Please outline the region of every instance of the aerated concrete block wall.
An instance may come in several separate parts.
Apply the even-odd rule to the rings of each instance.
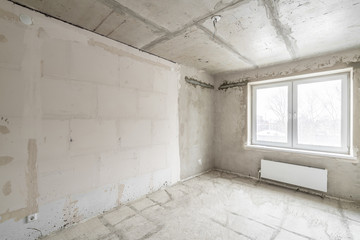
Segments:
[[[355,151],[360,145],[359,97],[360,75],[360,49],[334,55],[240,73],[216,75],[215,79],[204,72],[188,67],[184,67],[100,36],[55,20],[5,1],[0,1],[0,227],[1,239],[33,239],[68,226],[156,190],[162,186],[174,183],[181,178],[185,178],[215,167],[256,177],[261,158],[329,169],[329,194],[360,201],[360,167],[357,160],[351,162],[346,160],[280,152],[246,149],[246,86],[234,86],[225,90],[217,90],[223,82],[254,81],[352,66],[354,67],[354,141]],[[21,13],[32,17],[33,24],[28,26],[18,21]],[[25,223],[25,216],[39,212],[37,222]]]
[[[178,130],[178,95],[180,72],[178,65],[145,53],[103,37],[55,20],[5,1],[1,1],[0,6],[0,239],[33,239],[90,217],[156,190],[165,185],[174,183],[180,179],[180,170]],[[19,14],[26,14],[32,18],[34,24],[27,26],[19,21]],[[25,216],[39,212],[37,222],[25,223]]]
[[[180,87],[179,94],[179,123],[180,127],[179,132],[181,168],[181,178],[184,179],[213,168],[214,164],[214,153],[213,149],[214,131],[214,122],[215,104],[214,97],[215,91],[213,87],[214,83],[213,77],[203,71],[188,67],[182,66],[181,69]]]
[[[313,156],[304,154],[290,153],[272,150],[257,150],[245,147],[247,139],[247,104],[247,88],[246,84],[216,91],[215,136],[215,167],[254,177],[258,177],[258,171],[260,168],[260,161],[262,158],[272,160],[308,166],[328,169],[328,194],[333,196],[360,201],[360,159],[358,150],[360,146],[360,49],[327,56],[314,58],[276,66],[239,73],[220,74],[216,76],[216,88],[225,82],[238,82],[263,80],[316,72],[350,67],[354,67],[353,82],[353,122],[354,150],[357,158],[353,160],[339,159],[329,157]]]

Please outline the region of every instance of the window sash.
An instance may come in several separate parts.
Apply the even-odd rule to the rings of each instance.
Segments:
[[[289,114],[291,110],[291,106],[292,100],[291,93],[292,89],[291,86],[291,82],[280,82],[282,83],[277,83],[267,84],[255,86],[254,85],[252,95],[253,97],[252,102],[253,106],[252,117],[253,121],[252,122],[252,143],[258,145],[270,146],[283,147],[287,147],[287,148],[291,147],[291,135],[292,123],[291,118]],[[257,110],[257,90],[268,88],[279,87],[283,87],[281,86],[286,86],[288,91],[288,108],[287,113],[288,111],[287,124],[287,143],[275,142],[257,140],[257,116],[256,118]]]
[[[349,117],[349,99],[348,74],[343,73],[339,74],[330,75],[319,77],[293,81],[293,114],[297,115],[298,111],[297,97],[298,91],[297,92],[298,85],[310,83],[315,83],[328,81],[335,80],[341,80],[341,147],[325,146],[316,145],[298,144],[298,119],[296,116],[293,120],[293,148],[298,149],[327,152],[338,153],[349,153]]]
[[[304,78],[278,82],[260,84],[251,86],[251,144],[258,145],[277,147],[292,148],[290,149],[305,150],[326,152],[333,153],[339,153],[350,154],[350,79],[349,72],[340,73],[315,77]],[[298,86],[301,84],[322,82],[333,80],[341,80],[341,147],[311,145],[299,144],[298,141],[298,124],[297,117],[298,107],[297,102]],[[281,86],[287,86],[288,90],[288,104],[287,137],[287,142],[283,143],[267,141],[261,141],[257,140],[257,108],[256,110],[257,102],[257,90],[267,88],[279,87]]]

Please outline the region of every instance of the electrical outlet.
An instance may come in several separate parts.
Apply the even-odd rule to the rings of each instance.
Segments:
[[[38,213],[33,213],[35,214],[28,215],[26,218],[26,222],[29,223],[37,220],[38,218]]]

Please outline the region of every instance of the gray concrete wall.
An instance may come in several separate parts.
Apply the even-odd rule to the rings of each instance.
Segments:
[[[179,96],[179,116],[180,134],[179,138],[180,146],[181,172],[181,178],[183,179],[213,168],[214,161],[213,150],[214,124],[214,113],[215,107],[214,96],[215,90],[207,87],[202,83],[214,85],[214,81],[212,77],[203,71],[188,67],[181,67],[181,72]],[[194,85],[186,82],[185,78],[199,81],[202,86],[198,85]]]
[[[0,239],[32,239],[70,225],[115,207],[122,203],[136,199],[165,185],[175,183],[180,177],[178,107],[178,88],[180,73],[178,65],[111,40],[20,7],[7,1],[0,1],[0,8]],[[25,14],[33,18],[33,24],[29,26],[22,24],[19,20],[19,14]],[[25,216],[39,212],[39,219],[32,223],[25,223]]]
[[[258,150],[245,148],[247,137],[247,86],[242,86],[221,90],[217,90],[215,94],[216,102],[215,127],[215,167],[239,173],[257,178],[261,158],[266,159],[328,169],[328,194],[349,199],[360,200],[360,170],[359,157],[354,161],[333,158],[266,150]],[[216,76],[216,85],[217,87],[226,81],[231,82],[236,82],[244,80],[255,81],[281,77],[349,67],[354,67],[353,94],[354,108],[354,133],[354,147],[356,155],[360,144],[360,65],[360,49],[354,50],[332,55],[304,60],[287,64],[239,73],[229,73]]]

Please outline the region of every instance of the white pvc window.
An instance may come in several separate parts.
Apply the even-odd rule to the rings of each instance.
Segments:
[[[318,151],[332,153],[350,154],[350,72],[339,73],[312,77],[301,78],[282,81],[269,81],[272,83],[255,84],[250,86],[251,90],[251,145],[255,145],[275,147],[281,147],[300,150]]]

